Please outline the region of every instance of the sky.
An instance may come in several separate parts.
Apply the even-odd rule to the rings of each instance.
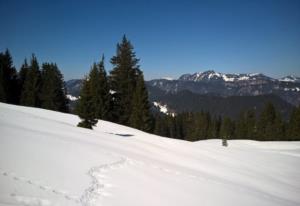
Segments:
[[[259,72],[277,78],[289,75],[300,76],[300,0],[284,0],[280,1],[272,0],[245,0],[175,1],[145,1],[141,0],[133,1],[100,1],[56,0],[30,1],[0,0],[0,51],[4,51],[8,47],[13,57],[14,64],[18,70],[25,58],[29,58],[33,52],[40,62],[56,62],[63,74],[65,79],[82,78],[89,70],[92,63],[99,60],[103,53],[105,57],[106,70],[111,71],[112,67],[109,61],[116,51],[116,44],[121,41],[124,33],[132,43],[137,56],[140,60],[140,65],[146,80],[163,77],[177,78],[182,74],[213,70],[226,73],[253,73]]]

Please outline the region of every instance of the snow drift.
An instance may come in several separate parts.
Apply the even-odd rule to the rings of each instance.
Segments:
[[[127,127],[104,121],[100,121],[93,131],[76,127],[79,120],[77,116],[40,109],[16,106],[0,103],[0,205],[93,205],[152,206],[161,205],[196,206],[203,205],[207,206],[214,205],[268,205],[272,206],[281,205],[293,206],[300,205],[300,142],[261,142],[241,140],[229,141],[229,147],[221,147],[221,140],[208,140],[194,143],[164,138],[149,134]]]

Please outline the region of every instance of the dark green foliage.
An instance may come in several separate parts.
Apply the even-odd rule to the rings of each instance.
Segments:
[[[94,107],[93,100],[91,85],[91,83],[88,78],[85,78],[83,82],[83,85],[81,90],[80,97],[79,101],[77,105],[76,111],[78,115],[82,121],[79,123],[78,124],[79,127],[83,127],[85,128],[92,129],[92,125],[93,127],[97,122],[95,111],[96,108]]]
[[[170,118],[171,117],[164,115],[156,115],[155,118],[155,124],[153,132],[154,134],[166,137],[171,137],[170,132],[170,127],[169,129],[170,122],[169,124]]]
[[[124,35],[121,44],[117,44],[117,48],[116,55],[111,58],[111,62],[113,66],[113,70],[110,73],[110,86],[113,93],[112,97],[113,97],[113,110],[112,121],[120,123],[126,125],[130,125],[130,118],[132,111],[132,107],[133,91],[135,91],[136,83],[138,75],[140,72],[138,63],[139,61],[136,57],[132,44],[127,40]]]
[[[50,63],[45,63],[42,65],[41,80],[41,90],[40,94],[41,106],[43,108],[57,111],[66,112],[68,111],[68,101],[66,98],[66,89],[65,91],[63,76],[59,70],[56,64]]]
[[[25,59],[23,64],[22,65],[18,74],[18,78],[19,92],[18,96],[19,100],[19,104],[20,102],[20,101],[23,89],[24,89],[24,84],[27,77],[27,75],[29,70],[29,66],[27,62],[27,59]]]
[[[89,80],[91,85],[92,99],[94,105],[96,118],[108,120],[109,118],[110,101],[111,97],[110,96],[108,82],[105,69],[104,66],[104,57],[103,55],[101,60],[98,64],[94,63],[91,69],[89,76]]]
[[[155,116],[155,127],[153,132],[158,135],[179,139],[182,139],[190,141],[196,141],[205,139],[218,138],[224,139],[224,141],[230,139],[249,139],[263,141],[270,141],[295,140],[299,140],[300,124],[300,109],[298,108],[294,110],[288,123],[285,123],[279,113],[272,104],[267,104],[257,119],[254,109],[250,109],[241,113],[239,118],[235,121],[227,117],[216,117],[212,118],[209,112],[190,113],[180,113],[173,117],[166,115],[159,115]]]
[[[22,91],[20,102],[20,104],[25,106],[40,107],[40,99],[39,97],[41,85],[41,74],[39,69],[39,65],[35,55],[32,55],[31,61],[26,77]]]
[[[253,139],[257,138],[257,127],[256,123],[257,124],[255,111],[252,109],[249,110],[248,111],[247,109],[245,118],[247,133],[246,139]]]
[[[27,73],[28,75],[29,66],[27,62],[27,59],[25,59],[24,62],[21,67],[19,73],[19,77],[20,85],[23,85],[26,79]]]
[[[210,113],[206,112],[199,112],[201,113],[197,113],[196,118],[196,125],[194,126],[196,134],[195,138],[200,137],[202,138],[200,139],[207,139],[211,138],[213,133],[211,127],[212,129],[212,125]]]
[[[282,118],[280,113],[278,112],[276,112],[276,116],[274,124],[274,130],[272,131],[272,135],[273,134],[271,139],[268,139],[272,141],[274,140],[278,141],[283,140],[287,140],[286,135],[286,126]]]
[[[255,139],[256,137],[257,130],[256,127],[256,115],[254,110],[252,109],[251,109],[244,112],[242,112],[236,122],[235,134],[235,138],[238,139]]]
[[[288,140],[295,140],[299,141],[300,139],[300,104],[298,107],[294,109],[291,115],[288,123],[288,127],[287,132]]]
[[[0,101],[14,104],[18,104],[18,90],[17,73],[15,68],[13,67],[13,63],[11,55],[8,49],[3,53],[0,53]]]
[[[271,103],[267,103],[264,109],[261,113],[259,118],[257,127],[258,131],[258,136],[263,140],[273,140],[284,139],[284,125],[280,115],[275,109],[274,105]]]
[[[212,136],[211,137],[211,138],[216,139],[220,137],[220,132],[222,120],[220,116],[218,117],[214,117],[211,124],[210,128]]]
[[[89,125],[85,119],[84,114],[88,113],[93,118],[108,120],[149,132],[153,130],[153,121],[150,112],[150,108],[148,100],[148,94],[143,77],[143,73],[139,70],[138,60],[135,56],[132,45],[124,36],[121,43],[117,45],[117,51],[115,56],[110,59],[114,67],[110,73],[109,80],[107,79],[104,64],[104,56],[98,64],[94,63],[90,71],[88,78],[85,83],[89,88],[89,95],[87,95],[87,88],[82,89],[81,94],[85,94],[86,98],[80,98],[77,111],[80,117],[80,111],[82,111],[81,117],[84,121],[78,125],[83,126]],[[90,107],[91,111],[84,111],[82,107]]]
[[[0,102],[6,102],[6,94],[5,89],[4,78],[3,71],[4,70],[0,69]]]
[[[190,141],[195,141],[203,139],[215,138],[219,138],[218,133],[219,135],[220,125],[221,123],[219,118],[217,118],[212,120],[210,114],[207,112],[201,112],[199,113],[182,113],[175,116],[159,115],[155,116],[155,124],[154,133],[158,135],[169,137],[177,139],[182,139]]]
[[[64,84],[62,75],[55,64],[44,64],[43,77],[41,77],[41,73],[39,67],[38,61],[33,54],[29,66],[26,59],[25,59],[18,74],[13,66],[12,58],[8,50],[4,53],[0,53],[0,100],[4,102],[23,105],[27,106],[40,107],[60,111],[67,112],[67,101],[65,95]]]
[[[225,117],[222,122],[220,132],[220,136],[221,138],[226,140],[228,139],[232,139],[234,136],[235,125],[233,121],[230,118],[226,117]]]
[[[209,112],[212,116],[216,116],[220,115],[223,117],[227,116],[233,119],[238,119],[240,113],[245,111],[249,109],[254,109],[256,114],[258,114],[262,111],[264,107],[267,102],[271,102],[284,119],[288,119],[289,116],[294,106],[277,96],[272,94],[268,95],[246,96],[230,96],[226,97],[218,96],[211,94],[202,95],[185,90],[174,93],[170,92],[166,92],[156,87],[149,85],[149,81],[147,86],[149,93],[149,98],[150,102],[162,102],[177,113],[188,112],[199,112],[204,111]]]
[[[111,97],[109,91],[108,81],[106,76],[106,72],[104,66],[104,56],[102,56],[102,60],[98,63],[94,63],[87,78],[83,81],[83,85],[81,90],[80,97],[76,110],[77,113],[82,120],[78,125],[78,126],[92,129],[91,128],[97,123],[98,119],[110,119],[110,115]]]
[[[152,130],[153,124],[151,120],[150,109],[148,98],[148,92],[146,88],[142,72],[139,68],[138,61],[139,63],[139,59],[137,59],[131,43],[127,39],[124,34],[121,44],[117,44],[117,48],[116,55],[111,58],[111,62],[114,68],[110,73],[109,81],[112,94],[112,98],[110,111],[110,120],[115,122],[137,128],[148,132]]]
[[[145,86],[144,79],[142,74],[139,74],[134,92],[133,93],[132,106],[132,110],[130,118],[130,126],[144,131],[148,131],[148,132],[152,129],[151,126],[151,122],[150,107],[148,101],[148,93]]]
[[[235,137],[238,139],[242,139],[247,137],[248,136],[247,131],[248,133],[247,127],[246,116],[246,112],[245,114],[244,112],[240,114],[238,120],[237,118],[236,124]]]

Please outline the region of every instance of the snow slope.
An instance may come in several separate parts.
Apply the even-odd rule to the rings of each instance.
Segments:
[[[77,116],[39,109],[4,104],[0,103],[0,205],[32,205],[37,206],[58,205],[69,206],[67,205],[142,206],[171,205],[185,206],[237,205],[249,206],[258,205],[274,206],[279,205],[295,206],[300,204],[300,142],[279,142],[229,141],[229,148],[221,147],[221,140],[211,140],[192,143],[164,138],[142,132],[134,129],[101,120],[93,131],[76,127],[79,120]]]

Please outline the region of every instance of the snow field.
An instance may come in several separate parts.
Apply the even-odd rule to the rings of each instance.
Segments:
[[[106,206],[113,205],[143,206],[166,205],[208,205],[282,205],[293,206],[300,205],[300,142],[259,142],[247,140],[239,140],[229,141],[229,147],[221,147],[221,140],[210,140],[195,142],[188,142],[160,137],[123,126],[101,120],[93,130],[75,127],[79,120],[77,116],[40,109],[10,105],[0,103],[0,205],[81,205],[85,206],[102,205]]]

